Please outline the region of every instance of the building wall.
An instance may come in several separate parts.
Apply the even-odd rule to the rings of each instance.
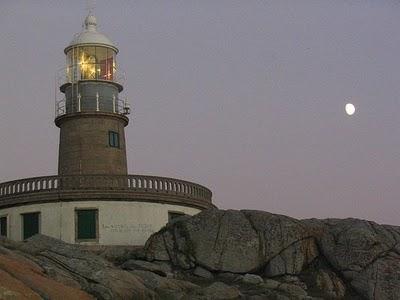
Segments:
[[[63,202],[38,204],[14,207],[0,210],[0,216],[8,215],[8,237],[13,240],[22,241],[22,218],[21,213],[40,212],[40,233],[46,235],[59,239],[69,243],[75,243],[75,210],[81,208],[93,208],[98,209],[98,217],[99,239],[98,244],[105,245],[143,245],[151,234],[161,229],[168,221],[168,211],[181,212],[190,215],[196,214],[201,211],[199,209],[182,206],[166,204],[142,202],[108,201],[84,201],[80,202]],[[85,242],[85,244],[93,244],[93,242]]]
[[[116,117],[107,117],[103,115],[96,115],[96,113],[63,119],[59,124],[60,130],[59,159],[59,175],[80,175],[95,174],[118,175],[127,175],[126,149],[124,128],[126,124],[124,119]],[[119,148],[109,146],[109,131],[117,132],[119,135]]]

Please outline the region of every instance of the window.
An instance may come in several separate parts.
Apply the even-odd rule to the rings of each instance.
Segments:
[[[82,240],[80,241],[91,240],[98,240],[98,209],[77,209],[76,212],[76,240]]]
[[[7,217],[5,216],[1,217],[0,218],[0,236],[7,237]]]
[[[79,80],[108,80],[113,81],[115,76],[116,54],[114,50],[106,47],[98,46],[99,47],[91,46],[75,47],[69,50],[67,54],[67,67],[69,68],[67,71],[67,75],[71,74],[70,68],[72,68],[76,74],[74,77],[74,81]]]
[[[34,235],[39,233],[40,213],[38,212],[34,212],[36,213],[30,213],[22,214],[23,228],[23,238],[24,240],[29,238]]]
[[[81,79],[85,80],[88,79],[96,79],[96,56],[95,47],[80,47],[79,50],[79,62],[81,77]]]
[[[109,131],[109,146],[113,147],[118,148],[120,147],[119,138],[119,133],[113,131]]]
[[[178,218],[185,216],[186,214],[182,212],[175,212],[169,211],[168,214],[168,222],[170,222]]]

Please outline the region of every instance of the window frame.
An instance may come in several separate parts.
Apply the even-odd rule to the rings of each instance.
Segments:
[[[74,212],[75,218],[75,242],[79,243],[92,242],[98,243],[99,241],[99,208],[95,207],[78,207],[80,208],[75,208],[75,214]],[[91,211],[91,210],[95,211],[95,228],[96,237],[94,238],[79,238],[78,233],[79,235],[78,216],[78,212],[81,211]]]
[[[9,234],[9,218],[7,214],[5,215],[0,215],[0,237],[3,237],[8,238]],[[2,231],[1,228],[1,219],[3,219],[3,217],[6,221],[5,226],[5,235],[2,235],[1,232]]]
[[[109,130],[108,133],[108,143],[110,147],[120,149],[120,137],[119,132],[111,130]]]
[[[168,211],[168,223],[172,222],[173,220],[187,215],[187,214],[181,211]],[[173,215],[175,215],[175,217],[170,217]]]
[[[22,222],[21,231],[21,236],[23,241],[27,239],[28,239],[33,236],[33,235],[29,237],[25,238],[25,221],[24,217],[27,215],[37,215],[38,217],[38,232],[35,234],[41,234],[42,229],[41,226],[41,212],[39,211],[33,211],[31,212],[25,212],[20,214],[21,216],[21,224]]]

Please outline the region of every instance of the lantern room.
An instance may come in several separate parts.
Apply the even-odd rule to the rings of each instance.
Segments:
[[[67,77],[69,82],[80,80],[102,80],[113,81],[116,70],[116,52],[114,49],[104,46],[83,46],[77,45],[69,48],[66,54],[67,56]]]
[[[123,89],[122,81],[125,78],[117,67],[116,58],[118,50],[108,37],[97,31],[97,20],[93,15],[89,14],[86,18],[83,25],[83,29],[80,33],[76,34],[70,44],[66,47],[64,51],[66,55],[66,66],[59,72],[57,84],[62,95],[62,99],[56,98],[56,117],[64,114],[80,112],[90,112],[94,111],[126,114],[130,112],[126,101],[118,95]]]

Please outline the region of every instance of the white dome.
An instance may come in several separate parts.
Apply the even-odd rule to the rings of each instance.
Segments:
[[[97,31],[97,24],[96,17],[92,15],[88,15],[85,19],[84,23],[84,27],[83,31],[75,35],[73,39],[65,50],[66,53],[72,46],[83,44],[100,44],[112,47],[118,52],[118,50],[112,41],[108,37],[101,33]]]

